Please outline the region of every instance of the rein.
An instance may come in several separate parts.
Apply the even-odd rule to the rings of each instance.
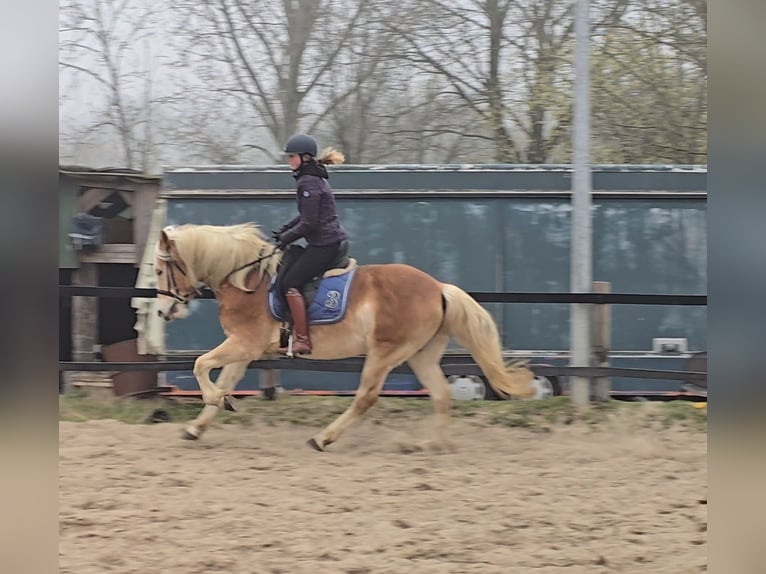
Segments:
[[[188,276],[186,272],[178,262],[174,260],[169,252],[162,251],[158,249],[156,253],[157,258],[165,262],[168,267],[168,286],[169,290],[156,290],[157,294],[167,296],[174,299],[178,302],[186,304],[191,297],[202,294],[200,289],[198,288],[186,294],[182,294],[176,286],[173,270],[175,267],[184,277]],[[246,268],[257,264],[276,255],[279,250],[278,246],[275,246],[271,253],[264,255],[233,270],[227,274],[224,280],[228,280],[233,274]],[[259,287],[265,277],[265,274],[259,283]]]
[[[228,273],[225,278],[227,280],[231,275],[248,267],[252,266],[272,257],[280,250],[275,245],[271,253],[260,257],[237,268]]]

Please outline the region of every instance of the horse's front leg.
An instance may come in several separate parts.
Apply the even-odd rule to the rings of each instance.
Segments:
[[[250,360],[238,362],[232,363],[224,366],[216,382],[216,387],[224,392],[228,395],[232,392],[245,373]],[[186,427],[182,436],[184,439],[195,440],[199,438],[212,422],[219,410],[219,406],[205,405],[199,415]]]
[[[210,371],[230,364],[254,360],[261,354],[254,353],[252,348],[247,347],[231,339],[227,339],[217,347],[197,358],[193,371],[201,391],[203,400],[206,405],[219,408],[225,408],[226,404],[225,400],[230,391],[215,385],[210,378]]]

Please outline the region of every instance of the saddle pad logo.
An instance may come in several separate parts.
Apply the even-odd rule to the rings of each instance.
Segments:
[[[336,290],[329,290],[327,294],[324,305],[330,309],[336,309],[340,305],[340,301],[341,293]]]

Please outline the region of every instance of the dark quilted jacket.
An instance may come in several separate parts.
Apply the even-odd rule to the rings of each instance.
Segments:
[[[309,245],[322,246],[341,241],[349,237],[339,222],[333,193],[328,181],[328,175],[324,166],[314,163],[303,165],[293,173],[297,181],[297,195],[299,215],[279,230],[281,243],[286,245],[304,236]]]

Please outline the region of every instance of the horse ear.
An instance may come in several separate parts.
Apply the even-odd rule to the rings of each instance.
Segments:
[[[161,230],[160,235],[160,244],[159,242],[160,247],[163,251],[167,251],[170,249],[172,241],[170,238],[169,234],[172,229],[172,226],[167,226]]]

